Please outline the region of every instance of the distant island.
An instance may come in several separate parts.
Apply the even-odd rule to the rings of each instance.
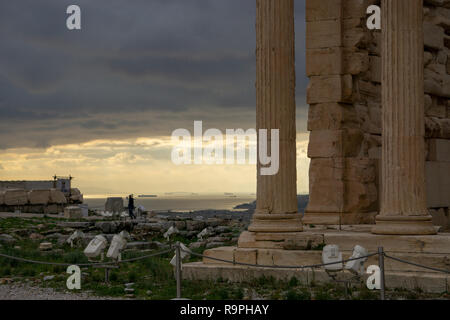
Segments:
[[[138,198],[155,198],[158,196],[156,195],[138,195]]]
[[[166,192],[165,195],[168,196],[183,196],[194,195],[198,195],[198,193],[188,192]]]
[[[304,212],[309,200],[309,195],[297,195],[298,211],[298,212],[303,213],[305,213]],[[233,209],[238,210],[249,210],[247,211],[252,212],[255,210],[256,206],[256,201],[254,201],[250,203],[241,204],[234,207]]]
[[[226,196],[229,197],[238,197],[233,193],[229,193],[227,192],[223,194]]]

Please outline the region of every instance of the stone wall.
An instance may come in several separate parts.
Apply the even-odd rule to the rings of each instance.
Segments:
[[[381,30],[367,30],[366,23],[367,19],[366,10],[371,4],[380,5],[381,0],[306,0],[307,33],[306,38],[307,75],[310,79],[307,95],[309,107],[308,129],[311,133],[308,155],[311,159],[310,174],[310,201],[306,210],[305,223],[351,224],[372,222],[379,209],[379,202],[381,143]],[[437,1],[424,0],[425,63],[425,101],[427,160],[426,164],[428,205],[437,223],[449,227],[450,185],[450,56],[450,16],[450,0]]]
[[[35,190],[37,190],[48,189],[53,188],[54,184],[53,180],[50,180],[46,181],[0,181],[0,190],[13,189]]]

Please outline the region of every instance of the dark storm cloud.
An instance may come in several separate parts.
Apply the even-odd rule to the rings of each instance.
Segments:
[[[0,2],[0,149],[23,146],[44,147],[56,143],[77,142],[108,137],[115,138],[139,136],[169,135],[174,128],[186,123],[187,116],[194,109],[196,119],[218,124],[222,120],[225,127],[236,127],[254,124],[253,114],[255,102],[254,80],[255,76],[255,0],[79,0],[75,2],[82,8],[82,31],[68,31],[65,26],[66,8],[74,1],[64,0],[15,0]],[[303,105],[306,83],[304,67],[304,0],[296,0],[297,66],[297,105]],[[247,117],[229,118],[230,108],[244,111]]]

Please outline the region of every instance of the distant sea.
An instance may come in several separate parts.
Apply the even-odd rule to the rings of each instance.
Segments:
[[[143,205],[146,210],[163,211],[178,211],[183,212],[203,210],[231,210],[236,206],[241,204],[253,202],[257,196],[248,194],[249,195],[237,195],[233,196],[225,195],[191,195],[169,196],[159,196],[155,198],[140,198],[135,195],[135,206]],[[103,209],[108,196],[94,196],[92,197],[86,196],[83,202],[88,205],[90,209]],[[125,196],[123,196],[124,206],[127,206],[128,202]]]

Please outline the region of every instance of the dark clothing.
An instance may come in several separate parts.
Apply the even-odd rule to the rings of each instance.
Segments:
[[[133,219],[137,218],[136,217],[134,214],[134,198],[130,196],[128,200],[128,206],[129,216]]]
[[[134,208],[128,208],[129,212],[129,216],[133,219],[137,218],[136,217],[134,214]]]
[[[129,196],[128,207],[129,209],[132,208],[130,209],[134,209],[134,198],[130,197]]]

